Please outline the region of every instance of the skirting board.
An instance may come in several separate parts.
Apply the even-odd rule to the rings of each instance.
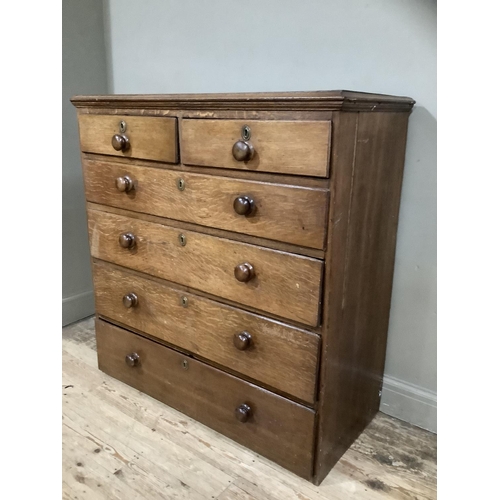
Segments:
[[[383,382],[380,411],[394,417],[435,433],[437,432],[437,394],[417,386],[389,376],[385,376]]]
[[[62,326],[64,326],[94,314],[94,298],[93,291],[90,290],[85,292],[62,299]]]

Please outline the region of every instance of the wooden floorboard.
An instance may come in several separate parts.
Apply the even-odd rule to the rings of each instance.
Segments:
[[[93,317],[63,328],[63,499],[140,499],[295,500],[436,499],[436,475],[437,441],[435,435],[380,413],[318,488],[271,462],[178,412],[99,371],[97,365]]]

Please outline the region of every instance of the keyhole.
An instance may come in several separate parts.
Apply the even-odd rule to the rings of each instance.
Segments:
[[[241,132],[243,140],[247,141],[250,139],[251,135],[251,130],[249,126],[248,125],[244,125]]]

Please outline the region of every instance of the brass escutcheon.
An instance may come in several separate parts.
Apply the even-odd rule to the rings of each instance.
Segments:
[[[183,307],[188,307],[188,298],[184,296],[183,295],[180,299],[180,302]]]
[[[121,122],[120,120],[119,127],[120,133],[125,133],[126,131],[127,126],[126,122],[122,120]]]
[[[184,179],[180,178],[178,178],[176,182],[177,186],[177,188],[181,191],[183,191],[185,188],[185,183]]]
[[[242,139],[245,141],[247,141],[250,139],[251,135],[251,130],[249,126],[248,125],[244,125],[241,130]]]
[[[187,370],[189,366],[188,362],[185,358],[182,362],[182,368],[185,370]]]
[[[178,238],[181,245],[181,246],[185,246],[187,242],[187,238],[183,233],[179,234]]]

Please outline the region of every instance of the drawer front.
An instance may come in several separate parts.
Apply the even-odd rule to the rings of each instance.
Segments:
[[[79,123],[81,151],[133,158],[147,159],[171,163],[178,163],[177,138],[177,119],[170,117],[153,117],[79,114],[78,118]],[[112,140],[115,135],[126,138],[124,150],[116,150],[112,144]],[[126,125],[125,131],[121,133],[120,124],[123,120]]]
[[[229,368],[309,403],[314,403],[319,342],[317,335],[188,293],[159,282],[136,275],[98,261],[93,267],[96,307],[98,314],[144,332]],[[187,298],[187,303],[182,303],[183,297]]]
[[[93,257],[156,276],[293,320],[314,326],[318,323],[323,262],[319,260],[189,231],[179,229],[130,217],[121,216],[91,209],[88,213],[89,232],[91,253]],[[121,248],[119,240],[121,235],[133,235],[133,247]],[[237,281],[236,274],[241,279],[252,278],[245,282]]]
[[[183,119],[181,123],[181,157],[184,164],[287,174],[321,177],[327,177],[329,172],[331,125],[329,121],[232,120],[196,119]],[[241,129],[245,126],[250,127],[250,138],[247,142],[253,149],[253,158],[237,160],[233,154],[233,147],[239,141],[243,141]],[[251,149],[247,146],[240,144],[240,156]]]
[[[328,191],[324,189],[308,188],[203,175],[99,161],[87,160],[84,164],[84,174],[87,200],[98,203],[169,218],[319,249],[324,246],[328,196]],[[238,215],[236,209],[243,213],[247,208],[250,213]]]
[[[96,332],[99,368],[106,373],[159,400],[251,449],[263,455],[304,478],[310,478],[312,470],[314,415],[312,410],[190,358],[170,349],[97,319]],[[236,411],[243,404],[250,408],[249,412],[239,412],[239,420]],[[126,363],[126,356],[136,354],[128,359],[131,366]]]

